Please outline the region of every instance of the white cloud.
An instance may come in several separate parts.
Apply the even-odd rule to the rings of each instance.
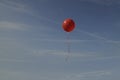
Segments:
[[[56,57],[59,57],[60,60],[60,58],[63,59],[63,58],[68,60],[69,59],[71,61],[77,61],[75,60],[80,61],[93,61],[100,60],[104,60],[109,59],[107,60],[112,59],[119,59],[120,57],[120,56],[106,56],[106,57],[102,55],[100,55],[96,52],[97,53],[93,52],[75,53],[71,52],[73,53],[61,52],[63,51],[49,50],[40,50],[28,51],[26,50],[25,52],[20,54],[18,53],[19,54],[15,53],[11,53],[7,54],[9,53],[4,54],[0,54],[1,56],[0,61],[3,62],[15,62],[28,63],[32,63],[37,61],[33,59],[34,60],[29,59],[29,57],[39,58],[44,56],[44,58],[48,58],[49,56],[49,59],[54,57],[52,57],[53,55],[56,60]],[[9,56],[6,56],[7,55]]]
[[[104,37],[97,35],[93,33],[92,33],[82,30],[79,31],[90,36],[97,39],[98,40],[90,40],[94,42],[95,41],[100,41],[108,43],[111,43],[117,45],[120,43],[120,41],[116,41],[108,39]],[[88,39],[88,41],[89,41],[89,40]]]
[[[105,40],[106,42],[107,39],[103,37],[97,35],[93,33],[92,33],[82,30],[79,31],[90,36],[100,40]]]
[[[119,21],[117,22],[116,22],[114,26],[118,28],[119,30],[120,28],[120,21]]]
[[[108,43],[120,44],[120,41],[119,41],[107,40],[109,41],[104,41]]]
[[[95,59],[89,59],[92,60],[99,60],[112,59],[117,59],[118,58],[119,60],[120,56],[119,55],[117,56],[110,56],[102,57],[104,56],[93,58]]]
[[[21,3],[20,3],[13,1],[7,0],[3,0],[1,1],[0,2],[0,6],[6,8],[18,11],[22,12],[26,12],[27,8],[27,6]]]
[[[94,57],[99,56],[94,54],[96,53],[90,52],[88,53],[90,54],[86,53],[72,53],[74,52],[71,53],[59,51],[53,50],[34,50],[30,53],[28,54],[32,55],[31,54],[35,56],[48,55],[53,55],[60,56],[64,56],[77,57]]]
[[[52,56],[69,58],[69,59],[75,61],[73,60],[77,61],[75,60],[79,61],[83,61],[94,60],[92,61],[99,60],[104,60],[115,59],[119,59],[120,57],[120,55],[111,55],[113,56],[109,55],[104,56],[106,55],[102,55],[105,53],[95,52],[72,52],[74,51],[70,52],[57,50],[36,50],[30,49],[28,55],[33,56],[40,57],[41,56],[45,56],[43,57],[47,56],[51,57],[49,56],[53,57]]]
[[[27,63],[31,61],[27,61],[22,59],[11,59],[5,58],[7,59],[3,58],[5,59],[0,59],[0,62],[14,62],[18,63],[19,62],[23,62],[21,63],[27,62]]]
[[[21,3],[17,1],[11,0],[3,0],[1,1],[0,2],[0,7],[3,7],[1,8],[0,9],[2,11],[7,11],[4,13],[9,13],[9,11],[13,10],[11,11],[15,11],[20,13],[24,13],[28,15],[32,16],[41,20],[51,22],[55,24],[59,24],[60,25],[57,21],[54,20],[54,21],[48,18],[41,15],[39,14],[41,13],[36,13],[38,12],[34,10],[33,7],[34,6],[31,6],[26,3],[21,2]],[[3,15],[4,15],[4,14],[3,13]]]
[[[120,0],[79,0],[82,1],[86,1],[95,3],[105,5],[109,6],[115,4],[120,4]]]
[[[17,39],[10,36],[6,37],[5,36],[1,36],[0,41],[0,62],[4,62],[2,63],[7,62],[25,62],[30,61],[24,58],[25,57],[28,55],[24,55],[27,53],[27,49],[26,45],[19,40],[19,42]]]
[[[98,79],[105,76],[111,76],[112,74],[112,72],[110,71],[104,71],[100,70],[102,71],[96,71],[86,72],[74,74],[65,75],[67,76],[63,79],[66,80],[78,80],[87,79],[91,80],[92,79],[96,79],[97,78]]]
[[[66,40],[68,39],[64,40],[66,39],[45,39],[33,38],[30,40],[36,41],[49,42],[57,42],[70,43],[78,43],[91,42],[100,42],[107,43],[120,44],[120,41],[109,40],[105,38],[92,33],[87,33],[89,32],[85,33],[86,34],[97,39],[98,40],[91,39],[93,40],[89,39],[91,40],[83,39],[85,40],[80,39],[82,40],[76,39],[72,39]],[[83,31],[83,33],[84,33],[84,32]]]
[[[67,42],[73,43],[86,42],[93,42],[97,40],[74,40],[76,39],[72,40],[72,39],[69,40],[65,39],[67,40],[63,39],[59,40],[61,39],[31,39],[35,41],[36,41],[36,40],[48,42],[60,42],[69,43]]]
[[[35,79],[35,80],[39,79],[50,80],[57,80],[55,79],[60,80],[80,80],[89,79],[89,80],[97,78],[98,79],[102,77],[109,76],[113,75],[112,74],[112,71],[103,70],[99,71],[84,72],[82,73],[70,73],[66,74],[65,72],[48,72],[48,70],[45,74],[45,71],[35,72],[34,72],[30,70],[29,72],[23,70],[19,71],[21,70],[14,70],[4,69],[0,69],[0,75],[1,73],[0,78],[4,79],[8,79],[9,77],[9,80],[17,80],[15,79],[19,80],[23,79],[21,80],[31,80]]]
[[[22,70],[22,71],[20,71],[18,70],[18,71],[17,70],[2,69],[2,70],[0,69],[0,73],[1,75],[0,75],[0,79],[3,79],[3,80],[33,80],[33,79],[39,79],[40,78],[40,76],[38,76],[38,74],[34,74],[34,73],[29,73]],[[42,76],[41,77],[42,77]]]
[[[0,23],[0,30],[26,30],[27,26],[28,25],[16,23],[14,22],[2,21]]]

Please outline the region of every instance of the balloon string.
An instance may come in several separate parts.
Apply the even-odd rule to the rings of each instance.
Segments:
[[[70,42],[69,37],[69,33],[67,33],[67,52],[66,56],[66,60],[67,62],[70,54]]]

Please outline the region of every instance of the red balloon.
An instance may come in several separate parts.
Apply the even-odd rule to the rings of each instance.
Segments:
[[[67,32],[69,32],[73,31],[73,30],[75,27],[75,22],[71,19],[69,18],[65,20],[64,21],[62,25],[63,29]]]

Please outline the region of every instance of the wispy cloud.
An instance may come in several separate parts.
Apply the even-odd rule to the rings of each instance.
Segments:
[[[26,10],[26,6],[23,4],[13,1],[5,0],[1,0],[0,2],[0,6],[3,7],[14,10],[19,11],[25,12]]]
[[[98,56],[94,54],[96,53],[90,52],[88,53],[90,54],[86,53],[71,53],[65,52],[54,50],[34,50],[34,52],[33,50],[31,54],[35,56],[46,55],[50,55],[63,56],[69,55],[71,57],[95,57]]]
[[[27,71],[20,70],[22,71],[18,70],[14,70],[4,69],[0,69],[0,75],[1,73],[0,77],[3,79],[9,78],[10,80],[14,80],[18,79],[27,80],[39,79],[50,80],[57,80],[55,79],[60,80],[87,80],[85,79],[90,80],[98,78],[96,79],[98,79],[102,77],[106,77],[106,76],[108,77],[112,75],[113,74],[112,71],[104,70],[98,71],[94,71],[79,73],[69,73],[67,74],[63,72],[62,73],[60,72],[55,72],[57,73],[52,72],[48,72],[46,73],[42,71],[41,70],[38,74],[38,72],[34,72],[30,70],[29,72]]]
[[[41,20],[51,22],[56,24],[60,24],[58,22],[54,20],[54,21],[44,16],[38,15],[41,13],[36,13],[38,12],[34,11],[33,6],[31,6],[26,3],[23,3],[21,0],[21,3],[17,1],[11,0],[13,1],[7,0],[4,0],[0,1],[0,8],[1,6],[3,10],[7,9],[8,10],[12,10],[16,11],[20,13],[24,13],[28,15],[32,16]],[[9,13],[9,12],[8,11],[8,13]]]
[[[67,42],[72,43],[78,43],[91,42],[102,42],[107,43],[120,44],[120,41],[110,40],[109,40],[105,38],[92,33],[86,32],[82,32],[94,38],[97,38],[95,40],[93,39],[88,39],[90,40],[84,39],[80,39],[82,40],[76,39],[72,39],[66,40],[68,39],[64,40],[66,39],[48,39],[50,38],[46,39],[32,38],[31,40],[35,41],[48,42],[58,42],[69,43]]]
[[[119,21],[117,22],[116,22],[114,26],[116,26],[119,30],[120,28],[120,21]]]
[[[88,79],[97,78],[98,79],[103,76],[108,76],[112,75],[112,72],[110,71],[104,71],[100,70],[102,71],[96,71],[86,72],[78,74],[74,74],[67,76],[66,77],[67,80],[74,80],[72,79],[76,80],[83,79]]]
[[[86,1],[95,3],[105,5],[109,6],[115,4],[120,4],[120,0],[79,0],[82,1]]]
[[[0,24],[0,30],[26,30],[27,26],[28,25],[18,23],[5,21],[1,21]]]
[[[16,62],[16,63],[20,62],[24,63],[26,62],[29,63],[27,62],[33,62],[29,60],[29,61],[28,60],[18,59],[7,59],[3,58],[5,59],[0,59],[0,62]]]
[[[74,53],[76,52],[71,52],[69,53],[65,51],[53,50],[34,50],[30,49],[33,51],[29,51],[28,55],[33,56],[38,56],[36,57],[43,56],[48,56],[52,55],[50,56],[62,57],[66,57],[67,59],[67,57],[72,60],[76,60],[80,61],[78,60],[83,61],[88,61],[91,60],[89,61],[103,60],[118,59],[120,58],[120,55],[114,55],[112,56],[108,55],[104,56],[103,54],[105,53],[95,52],[80,52]]]
[[[100,60],[113,59],[119,59],[120,57],[120,55],[116,56],[108,56],[104,57],[104,56],[94,58],[92,59],[88,59],[91,60]]]
[[[95,38],[99,40],[105,40],[106,42],[107,39],[103,37],[97,35],[93,33],[92,33],[82,30],[79,31],[90,36]]]
[[[93,33],[82,30],[79,31],[90,36],[97,39],[98,40],[91,40],[94,41],[102,41],[108,43],[119,44],[120,42],[120,41],[116,41],[108,39],[104,37],[97,35]],[[88,39],[88,41],[89,41],[89,40]]]
[[[1,76],[0,74],[1,79],[7,80],[5,79],[13,80],[17,80],[15,79],[20,80],[18,79],[27,80],[40,79],[42,78],[39,78],[43,76],[40,76],[40,74],[38,75],[37,73],[33,73],[32,72],[30,73],[29,71],[29,73],[25,71],[21,70],[22,71],[16,70],[2,69],[0,69],[0,72]]]
[[[63,39],[51,39],[47,38],[49,39],[33,39],[31,40],[36,41],[40,40],[38,41],[51,42],[64,42],[64,43],[68,42],[73,43],[86,42],[93,42],[97,40],[74,40],[76,39],[72,40],[72,39],[69,40],[65,39],[67,40]]]

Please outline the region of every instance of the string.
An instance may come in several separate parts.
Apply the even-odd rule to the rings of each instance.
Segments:
[[[67,51],[65,60],[68,61],[68,60],[70,56],[70,43],[69,36],[69,32],[67,32],[67,42],[66,40],[67,46]]]

